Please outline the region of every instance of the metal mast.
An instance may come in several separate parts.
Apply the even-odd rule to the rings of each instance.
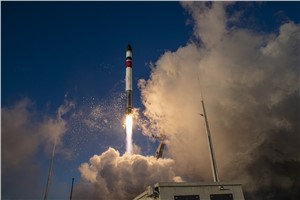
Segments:
[[[212,169],[214,182],[219,182],[219,178],[217,169],[217,165],[214,152],[213,145],[211,139],[211,137],[209,125],[208,123],[207,116],[206,112],[203,97],[201,92],[202,99],[201,101],[203,110],[203,114],[205,121],[205,125],[208,141],[208,143],[210,154],[211,165]]]
[[[70,194],[70,200],[72,200],[73,189],[74,179],[75,178],[72,178],[72,182]]]
[[[162,158],[163,152],[165,145],[166,144],[162,141],[161,141],[156,151],[156,159]]]
[[[47,180],[46,188],[44,196],[44,200],[47,200],[48,198],[48,193],[50,185],[53,172],[53,165],[55,152],[57,139],[56,138],[53,146],[53,148],[52,153],[50,166]]]

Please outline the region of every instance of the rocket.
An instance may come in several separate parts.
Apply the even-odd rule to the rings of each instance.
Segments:
[[[125,77],[126,83],[126,114],[132,114],[132,49],[130,44],[128,44],[126,51],[126,79]]]

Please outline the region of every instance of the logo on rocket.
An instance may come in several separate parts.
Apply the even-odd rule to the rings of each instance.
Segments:
[[[130,44],[128,44],[126,51],[126,114],[132,114],[132,49]]]

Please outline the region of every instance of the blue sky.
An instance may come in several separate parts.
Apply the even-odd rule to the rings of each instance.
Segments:
[[[30,125],[42,124],[49,119],[57,119],[57,111],[62,104],[67,108],[70,102],[74,103],[75,107],[63,114],[62,118],[67,124],[67,131],[62,135],[61,151],[55,158],[53,183],[49,194],[50,199],[64,199],[68,197],[72,177],[79,182],[80,176],[78,169],[81,163],[88,162],[89,158],[95,154],[100,154],[110,147],[117,149],[123,154],[125,150],[125,133],[121,123],[125,108],[124,94],[125,90],[125,52],[128,42],[133,46],[133,105],[142,112],[145,108],[141,99],[141,92],[137,85],[140,79],[148,80],[151,73],[151,63],[156,63],[165,52],[176,52],[178,48],[185,46],[190,43],[202,44],[195,38],[193,20],[191,16],[179,2],[1,2],[1,108],[11,110],[23,100],[28,98],[31,103],[26,103]],[[269,34],[278,34],[280,26],[290,20],[299,25],[299,2],[279,2],[249,3],[239,2],[227,7],[228,16],[242,9],[244,11],[238,22],[234,22],[234,27],[248,29],[256,33]],[[31,183],[40,185],[36,190],[33,195],[21,186],[16,188],[11,188],[14,182],[8,180],[17,178],[11,176],[22,176],[22,171],[8,172],[7,176],[2,176],[2,197],[6,198],[15,197],[15,193],[27,198],[41,198],[43,194],[50,160],[51,145],[44,141],[36,142],[37,148],[27,159],[38,169],[37,178]],[[140,129],[136,128],[134,132],[134,141],[141,149],[141,155],[154,155],[158,142],[151,140],[142,134]],[[92,127],[88,127],[87,122],[94,123]],[[2,138],[2,148],[7,141]],[[97,114],[97,108],[104,114]],[[11,143],[17,146],[20,142]]]
[[[157,60],[161,54],[167,50],[174,50],[184,43],[189,39],[193,27],[185,25],[187,15],[178,2],[47,2],[2,2],[2,65],[2,107],[9,107],[24,98],[29,98],[34,104],[34,108],[41,118],[45,115],[55,116],[58,107],[63,104],[66,93],[68,99],[76,102],[77,107],[85,107],[109,104],[113,95],[123,93],[125,89],[125,52],[128,42],[133,46],[133,102],[135,107],[141,107],[140,94],[137,88],[137,80],[141,78],[148,78],[150,74],[149,63]],[[53,189],[49,195],[56,197],[60,195],[68,196],[69,188],[64,191],[54,191],[63,184],[68,187],[72,177],[76,177],[75,182],[79,180],[80,175],[77,169],[82,162],[86,162],[89,157],[103,151],[109,146],[118,145],[121,152],[125,151],[124,142],[125,134],[118,132],[121,136],[115,135],[116,139],[95,133],[88,134],[90,138],[86,139],[87,135],[77,123],[71,128],[76,134],[76,139],[71,136],[66,136],[65,143],[73,148],[78,148],[73,151],[80,154],[67,161],[58,155],[55,160]],[[39,152],[35,157],[41,164],[42,175],[40,184],[45,185],[50,158],[50,154]],[[148,142],[149,148],[143,148],[143,152],[147,154],[155,154],[155,147],[152,142]],[[78,147],[74,144],[69,144],[73,141],[84,140],[88,140]],[[135,135],[136,139],[140,138],[144,144],[148,144],[144,137]],[[121,106],[120,115],[125,111],[125,101]],[[7,194],[4,189],[2,194]]]
[[[55,105],[60,105],[62,96],[68,91],[71,95],[77,91],[79,96],[85,95],[99,97],[106,96],[114,85],[123,78],[125,73],[123,69],[124,61],[123,57],[127,44],[131,43],[134,49],[134,79],[149,76],[149,68],[146,64],[151,61],[155,61],[166,49],[173,50],[188,40],[191,27],[185,25],[185,16],[184,12],[178,3],[116,2],[112,3],[106,2],[44,2],[18,3],[8,2],[2,6],[3,16],[3,37],[8,39],[3,40],[4,51],[3,52],[3,66],[14,66],[9,68],[3,67],[3,77],[5,82],[10,83],[3,90],[3,95],[8,98],[3,98],[3,103],[11,102],[7,99],[17,94],[31,95],[33,99],[40,99],[44,102],[50,100]],[[137,100],[139,95],[134,95]],[[58,97],[53,100],[53,96]]]

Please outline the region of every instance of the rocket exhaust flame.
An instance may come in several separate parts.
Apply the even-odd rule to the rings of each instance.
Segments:
[[[126,115],[126,152],[130,154],[132,154],[132,127],[133,122],[132,118],[133,119],[132,115]]]

